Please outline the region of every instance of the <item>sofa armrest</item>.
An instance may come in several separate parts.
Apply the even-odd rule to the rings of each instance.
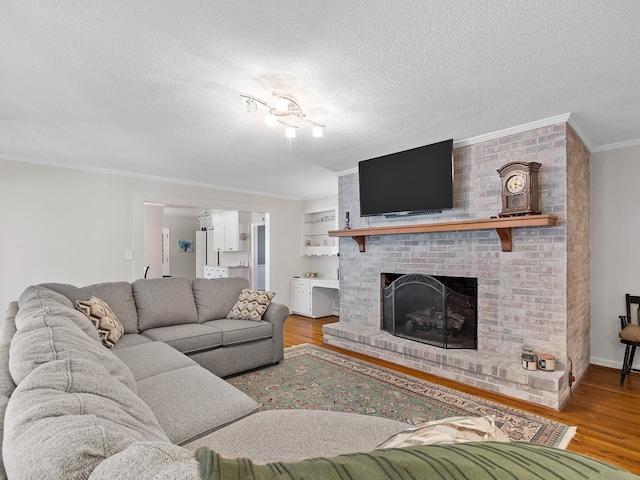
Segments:
[[[266,321],[272,324],[272,328],[274,345],[274,356],[273,363],[277,363],[283,360],[284,356],[284,342],[283,331],[284,321],[289,317],[289,309],[285,305],[271,302],[262,318],[263,321]]]
[[[289,309],[285,305],[273,302],[269,304],[269,305],[262,318],[262,320],[271,323],[276,327],[282,328],[284,321],[288,318],[289,314]]]

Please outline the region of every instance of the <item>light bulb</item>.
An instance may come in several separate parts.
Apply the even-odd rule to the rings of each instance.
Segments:
[[[279,111],[284,112],[288,111],[290,103],[289,99],[283,98],[278,98],[276,101],[276,109]]]
[[[286,127],[285,132],[286,139],[287,138],[295,138],[296,134],[296,129],[293,127]]]
[[[323,137],[323,127],[318,126],[314,126],[313,128],[312,126],[312,136],[318,138]]]
[[[252,99],[248,98],[246,98],[244,102],[244,106],[245,110],[246,111],[250,113],[254,112],[257,110],[257,106],[256,102]]]
[[[265,118],[266,124],[269,126],[276,126],[277,124],[277,118],[276,116],[272,114],[268,114]]]

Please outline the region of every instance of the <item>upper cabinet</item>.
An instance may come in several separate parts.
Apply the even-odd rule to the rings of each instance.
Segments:
[[[311,211],[303,214],[303,244],[302,249],[303,255],[338,255],[338,239],[329,237],[328,232],[338,228],[337,212],[337,208],[318,211]]]
[[[215,251],[248,251],[250,246],[249,237],[250,213],[233,211],[219,214],[212,216],[214,245]]]

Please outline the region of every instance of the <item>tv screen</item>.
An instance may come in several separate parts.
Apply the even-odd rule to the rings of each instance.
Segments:
[[[453,197],[453,139],[359,162],[360,216],[388,215],[393,214],[402,215],[439,212],[444,209],[454,208]]]

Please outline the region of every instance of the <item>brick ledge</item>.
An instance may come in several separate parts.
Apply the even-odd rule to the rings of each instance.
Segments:
[[[514,359],[480,353],[475,350],[444,349],[397,337],[385,332],[370,327],[343,322],[323,325],[324,342],[329,344],[375,357],[479,388],[558,410],[568,396],[567,371],[560,369],[553,372],[531,371],[523,369],[518,359]]]

